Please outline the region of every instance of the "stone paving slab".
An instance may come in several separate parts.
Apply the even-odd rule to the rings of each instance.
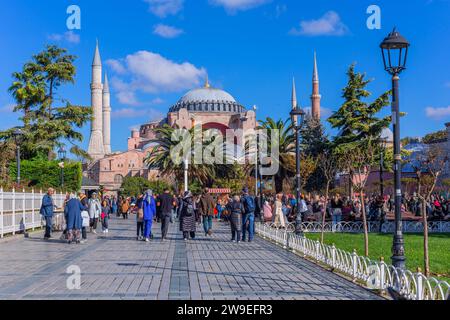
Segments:
[[[125,220],[115,218],[110,221],[111,228],[108,236],[88,234],[88,243],[83,245],[68,245],[58,240],[59,234],[55,234],[55,239],[44,241],[39,234],[17,241],[0,244],[0,299],[20,299],[35,300],[48,299],[63,300],[67,299],[86,300],[106,299],[175,300],[238,300],[271,300],[351,300],[380,299],[380,297],[349,281],[260,238],[251,243],[231,243],[228,223],[215,223],[213,237],[204,237],[200,227],[196,239],[184,242],[176,224],[170,225],[168,241],[160,242],[159,224],[154,226],[155,239],[149,243],[135,241],[135,219]],[[79,290],[68,290],[66,283],[69,276],[65,271],[72,265],[79,266],[81,271],[81,286]]]

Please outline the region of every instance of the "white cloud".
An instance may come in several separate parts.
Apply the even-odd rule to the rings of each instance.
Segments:
[[[446,107],[438,108],[431,107],[427,107],[425,110],[426,112],[426,116],[435,120],[441,120],[442,118],[449,117],[450,115],[450,106]]]
[[[170,15],[175,15],[183,9],[184,0],[144,0],[145,2],[149,4],[149,11],[153,13],[155,15],[161,18],[164,18]]]
[[[145,51],[139,51],[120,60],[110,60],[109,65],[116,65],[116,69],[113,68],[113,71],[117,70],[121,71],[113,77],[111,82],[114,89],[117,93],[117,97],[121,103],[129,105],[139,105],[140,103],[136,97],[137,92],[156,94],[183,91],[198,86],[206,76],[206,70],[203,68],[198,68],[189,62],[177,63],[166,58],[156,53]]]
[[[329,11],[320,18],[316,20],[306,20],[300,22],[300,27],[291,29],[289,33],[292,35],[297,36],[305,35],[306,36],[342,36],[348,33],[349,31],[348,27],[342,22],[340,17],[335,11]]]
[[[273,0],[210,0],[211,5],[221,6],[225,8],[229,13],[234,13],[238,11],[243,11],[255,8],[256,7],[266,4],[272,1]]]
[[[167,25],[161,24],[159,24],[154,27],[153,33],[164,38],[175,38],[184,33],[185,32],[181,29]]]
[[[128,108],[124,108],[112,112],[112,117],[115,118],[138,118],[147,117],[151,120],[161,119],[164,118],[164,117],[163,113],[157,110],[150,108],[142,109]]]
[[[106,61],[106,64],[117,74],[118,74],[122,75],[126,73],[126,70],[121,61],[110,59]]]
[[[63,34],[52,34],[48,36],[48,39],[52,41],[60,42],[61,41],[65,41],[70,43],[77,44],[80,42],[80,35],[79,35],[72,31],[68,31]]]
[[[2,107],[0,107],[0,113],[12,113],[15,107],[16,106],[12,104],[8,104]]]

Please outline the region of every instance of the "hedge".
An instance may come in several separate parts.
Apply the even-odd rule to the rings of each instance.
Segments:
[[[31,160],[25,160],[21,161],[21,177],[22,185],[30,188],[41,189],[46,189],[50,187],[57,189],[61,189],[61,169],[59,166],[59,161],[50,161],[42,159],[35,159]],[[82,165],[80,162],[66,161],[65,166],[63,171],[64,175],[64,190],[69,191],[78,191],[81,189],[82,179]],[[13,181],[15,181],[17,174],[17,167],[15,162],[10,164],[10,176]]]

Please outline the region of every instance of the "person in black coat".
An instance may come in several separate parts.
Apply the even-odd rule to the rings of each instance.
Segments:
[[[182,200],[180,208],[180,217],[179,215],[180,223],[180,231],[183,232],[183,237],[186,242],[189,238],[189,235],[193,239],[195,238],[196,226],[196,210],[194,202],[192,193],[190,191],[186,191]]]
[[[227,206],[227,209],[230,213],[229,219],[230,221],[231,231],[232,237],[231,241],[234,242],[240,243],[241,241],[242,223],[242,215],[245,210],[243,205],[239,196],[235,195],[237,196],[234,196],[232,202],[231,200]]]

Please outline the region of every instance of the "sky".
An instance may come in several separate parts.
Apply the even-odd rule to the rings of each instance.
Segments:
[[[0,52],[0,131],[18,125],[18,114],[11,112],[15,103],[8,92],[13,72],[20,71],[24,63],[48,44],[57,44],[77,56],[75,84],[62,87],[57,92],[58,97],[67,99],[73,104],[90,106],[90,89],[91,67],[96,42],[98,38],[103,67],[110,79],[112,106],[112,151],[125,151],[131,129],[164,116],[172,105],[189,90],[201,86],[207,74],[212,86],[224,89],[235,97],[237,101],[249,109],[256,104],[258,120],[268,117],[287,119],[290,109],[292,77],[296,79],[298,99],[301,106],[306,108],[310,106],[313,54],[317,52],[323,113],[327,117],[342,104],[341,90],[346,84],[346,71],[350,64],[357,62],[356,71],[365,72],[373,81],[367,89],[373,93],[373,99],[391,87],[390,76],[384,71],[379,46],[380,42],[395,26],[411,44],[406,71],[401,74],[400,89],[400,109],[407,113],[401,124],[401,135],[416,137],[445,128],[445,123],[450,121],[450,0],[234,0],[101,0],[97,1],[77,0],[8,0],[2,2],[0,13],[0,38],[2,45]],[[67,8],[74,4],[80,8],[80,29],[69,30]],[[380,29],[368,29],[367,22],[370,16],[367,11],[372,4],[380,8]],[[90,127],[88,123],[82,130],[84,136],[83,147],[87,149]]]

